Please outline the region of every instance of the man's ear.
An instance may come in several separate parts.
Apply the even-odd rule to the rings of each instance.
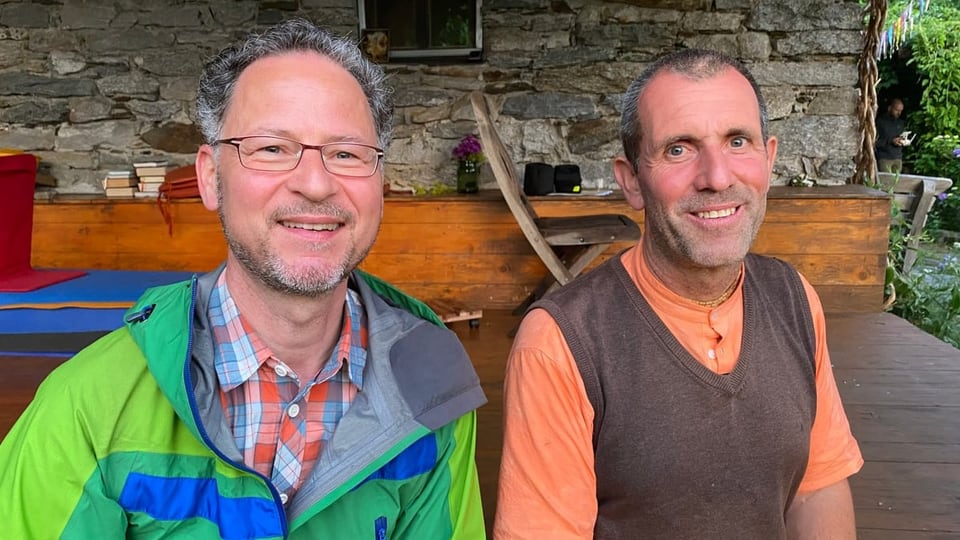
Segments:
[[[633,166],[624,156],[619,156],[615,158],[613,166],[613,171],[617,182],[629,205],[636,210],[640,210],[644,208],[644,201],[639,186],[639,179]]]
[[[195,164],[200,194],[205,208],[212,211],[217,210],[219,205],[217,194],[217,165],[213,147],[209,145],[204,144],[198,150]]]
[[[772,136],[767,139],[766,143],[766,147],[769,173],[772,174],[777,153],[778,145],[778,141],[776,137]]]

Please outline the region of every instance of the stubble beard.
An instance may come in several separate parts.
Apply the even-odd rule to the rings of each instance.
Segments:
[[[732,247],[728,241],[717,242],[708,235],[696,230],[679,220],[675,220],[661,218],[662,224],[661,233],[651,235],[651,239],[661,254],[676,253],[680,260],[671,261],[680,266],[704,269],[715,269],[727,266],[739,265],[743,261],[754,241],[759,230],[765,211],[765,201],[759,201],[760,207],[743,229]],[[665,210],[661,209],[661,216],[666,216]]]
[[[261,240],[252,245],[241,240],[231,232],[224,210],[223,197],[218,180],[218,214],[223,232],[231,253],[250,275],[274,291],[286,295],[310,298],[322,296],[331,292],[364,260],[372,247],[373,241],[359,249],[355,241],[351,242],[351,247],[341,260],[331,265],[313,266],[298,270],[291,269],[276,252],[271,249],[267,241]],[[307,213],[312,212],[338,216],[348,223],[348,213],[334,205],[326,203],[318,205],[311,205]],[[328,247],[321,242],[308,245],[309,250],[316,253],[322,253]],[[272,222],[276,223],[277,219],[271,218]]]

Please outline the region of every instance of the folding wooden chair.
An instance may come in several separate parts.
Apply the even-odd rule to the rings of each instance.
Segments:
[[[903,262],[902,273],[908,273],[917,260],[920,237],[923,233],[928,213],[931,209],[938,195],[947,191],[954,182],[949,178],[879,172],[877,176],[877,180],[881,187],[890,191],[902,215],[909,226],[909,236]]]
[[[550,272],[537,288],[513,313],[520,314],[534,301],[554,288],[567,284],[584,270],[614,242],[639,241],[640,231],[638,225],[626,215],[608,214],[583,216],[540,218],[524,194],[514,163],[490,119],[490,114],[484,95],[478,91],[471,93],[471,101],[483,144],[499,188],[527,240]]]

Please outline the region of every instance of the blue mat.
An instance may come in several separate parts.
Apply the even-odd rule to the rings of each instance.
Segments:
[[[5,306],[23,304],[98,303],[111,303],[122,302],[133,303],[148,288],[188,279],[195,273],[175,271],[133,271],[111,270],[91,270],[87,275],[29,292],[17,293],[0,293],[0,310]]]
[[[0,293],[0,354],[70,356],[106,333],[122,326],[125,307],[133,304],[148,288],[190,279],[193,272],[91,270],[87,275],[30,292],[18,293]]]
[[[113,308],[101,309],[79,308],[39,309],[12,309],[0,310],[0,334],[59,333],[100,331],[115,329],[123,325],[123,315],[127,308]]]

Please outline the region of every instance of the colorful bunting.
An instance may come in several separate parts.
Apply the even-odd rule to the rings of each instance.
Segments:
[[[915,27],[915,19],[926,13],[932,0],[911,0],[898,17],[892,20],[886,30],[880,34],[877,49],[877,59],[890,58],[907,40]],[[913,9],[916,2],[917,10]],[[888,15],[888,20],[892,19]]]

